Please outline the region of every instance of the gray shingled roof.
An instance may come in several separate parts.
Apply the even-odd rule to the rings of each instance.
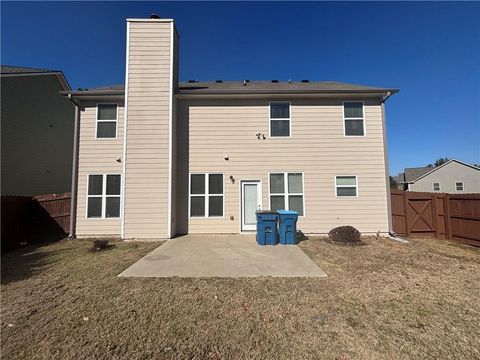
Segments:
[[[328,81],[302,82],[278,81],[247,81],[197,82],[179,83],[179,93],[226,93],[265,92],[272,92],[270,91],[281,92],[384,92],[388,91],[395,92],[399,90],[373,87],[353,84]]]
[[[382,88],[329,81],[301,82],[281,81],[255,81],[244,80],[240,81],[205,81],[185,82],[179,83],[178,94],[239,94],[250,93],[254,94],[269,93],[343,93],[347,92],[358,93],[382,93],[391,92],[392,94],[399,91],[396,89]],[[124,92],[124,85],[113,85],[95,88],[83,89],[73,92],[77,95],[100,94],[114,93],[118,94]]]
[[[414,181],[420,177],[431,171],[435,169],[434,167],[419,167],[415,168],[405,168],[404,174],[405,182],[410,182]]]
[[[3,74],[18,74],[39,73],[52,73],[61,72],[58,70],[42,69],[25,67],[15,66],[4,65],[0,65],[0,73]]]

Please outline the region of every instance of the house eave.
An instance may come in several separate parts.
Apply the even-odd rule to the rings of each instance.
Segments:
[[[239,98],[316,98],[320,97],[327,98],[343,97],[376,98],[380,98],[389,92],[393,94],[399,91],[395,89],[386,90],[384,91],[359,90],[325,91],[320,90],[316,91],[309,90],[301,91],[284,91],[258,90],[240,91],[236,90],[226,91],[208,91],[197,92],[185,90],[178,90],[175,94],[176,99],[204,99]],[[87,90],[85,91],[61,91],[60,94],[65,96],[70,95],[78,99],[91,100],[99,98],[111,97],[124,98],[125,90]]]

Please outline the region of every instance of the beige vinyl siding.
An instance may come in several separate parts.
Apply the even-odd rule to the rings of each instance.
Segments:
[[[117,138],[113,139],[96,139],[96,125],[97,103],[93,102],[81,103],[79,146],[78,172],[76,232],[78,237],[97,236],[120,236],[120,226],[121,220],[117,218],[106,219],[90,218],[86,218],[87,192],[87,188],[88,174],[122,174],[122,163],[117,161],[116,158],[121,158],[123,153],[124,115],[124,108],[123,101],[102,101],[98,103],[118,103],[117,124]]]
[[[171,51],[171,38],[173,22],[133,21],[128,24],[129,32],[128,67],[127,112],[128,121],[125,186],[125,238],[167,238],[168,219],[169,134],[170,84],[172,56]]]
[[[345,137],[343,127],[343,108],[341,99],[291,100],[291,138],[269,138],[269,101],[276,99],[238,100],[179,100],[178,139],[179,165],[177,199],[177,229],[179,233],[235,233],[240,231],[240,180],[262,180],[263,196],[263,209],[270,209],[268,172],[304,172],[305,216],[299,219],[299,229],[307,233],[325,233],[339,225],[353,225],[363,232],[388,232],[388,225],[383,137],[381,108],[379,101],[365,100],[366,137]],[[189,190],[188,185],[189,172],[224,172],[225,203],[224,218],[189,218],[188,209]],[[335,175],[357,175],[359,197],[351,198],[336,198],[335,193]],[[256,132],[263,132],[268,139],[257,140]],[[231,183],[229,176],[234,176],[235,184]],[[224,161],[225,154],[230,158]]]

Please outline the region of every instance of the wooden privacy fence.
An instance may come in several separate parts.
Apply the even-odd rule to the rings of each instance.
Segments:
[[[33,197],[19,196],[1,196],[1,245],[2,251],[18,248],[22,242],[33,243],[48,239],[59,239],[65,237],[69,231],[71,194],[69,192],[64,194],[50,194]]]
[[[477,246],[480,246],[480,194],[451,194],[439,193],[407,192],[391,189],[391,200],[393,231],[399,235],[412,236],[430,236],[441,239],[450,239]]]

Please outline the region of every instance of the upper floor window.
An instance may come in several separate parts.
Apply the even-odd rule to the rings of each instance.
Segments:
[[[87,218],[120,218],[121,180],[121,175],[112,174],[97,174],[88,176],[87,201]]]
[[[190,217],[223,217],[224,195],[224,179],[223,174],[190,174]]]
[[[271,173],[269,178],[270,192],[270,208],[272,211],[281,210],[293,210],[298,212],[299,216],[304,216],[304,203],[303,180],[303,173]]]
[[[463,182],[457,182],[455,183],[456,191],[462,191],[464,190],[464,186]]]
[[[433,185],[433,191],[440,191],[440,183],[436,182],[434,182]]]
[[[98,104],[97,107],[96,137],[97,138],[117,138],[117,104]]]
[[[354,197],[358,196],[358,192],[357,177],[355,176],[336,176],[335,180],[336,192],[336,196],[339,197],[351,196]]]
[[[359,101],[353,101],[349,102],[343,102],[344,112],[344,132],[345,136],[364,136],[365,134],[364,114],[363,107],[363,102]]]
[[[270,137],[290,137],[291,133],[291,129],[290,106],[290,102],[270,102]]]

